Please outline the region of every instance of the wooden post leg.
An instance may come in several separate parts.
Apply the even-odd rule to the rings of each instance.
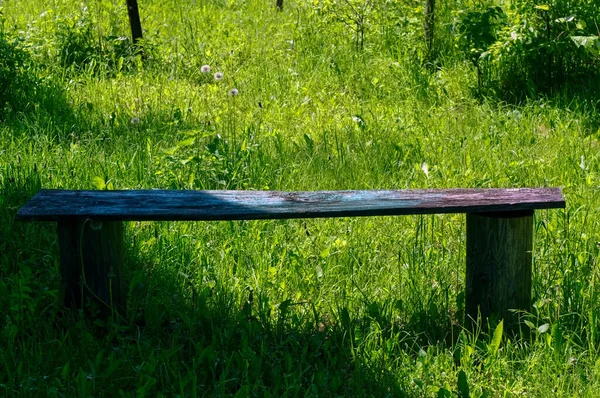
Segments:
[[[518,315],[510,311],[511,309],[530,310],[531,298],[532,252],[533,228],[533,211],[517,212],[483,213],[467,213],[466,290],[466,324],[470,323],[469,316],[476,321],[479,314],[483,321],[494,314],[498,320],[504,319],[505,328],[511,329],[518,323]]]
[[[69,222],[58,222],[63,301],[65,306],[77,309],[85,307],[89,301],[96,305],[103,317],[107,317],[115,311],[123,313],[126,307],[125,285],[123,281],[123,224],[119,222],[95,222],[88,219]]]

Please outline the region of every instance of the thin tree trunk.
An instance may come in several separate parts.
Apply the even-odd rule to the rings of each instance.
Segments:
[[[142,29],[137,1],[138,0],[126,0],[127,4],[129,19],[131,28],[132,36],[132,40],[135,45],[138,40],[142,38]]]
[[[432,52],[433,44],[434,31],[435,13],[435,0],[425,0],[424,13],[424,36],[427,48],[428,53]]]

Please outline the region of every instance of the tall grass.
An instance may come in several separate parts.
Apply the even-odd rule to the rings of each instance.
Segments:
[[[7,396],[197,395],[278,396],[454,396],[465,393],[465,381],[471,395],[592,395],[599,389],[597,291],[599,152],[597,98],[581,95],[530,100],[519,107],[473,97],[469,86],[476,84],[475,72],[457,60],[432,72],[420,62],[417,11],[407,6],[395,5],[409,17],[393,25],[374,15],[365,33],[364,49],[357,49],[351,32],[323,8],[292,1],[279,13],[269,1],[141,2],[145,34],[144,55],[128,51],[118,38],[128,34],[126,11],[121,1],[53,2],[3,2],[4,31],[21,39],[33,63],[29,71],[48,85],[57,100],[11,112],[0,127],[0,392]],[[14,223],[14,214],[39,188],[132,189],[138,188],[298,190],[558,186],[564,188],[568,209],[535,213],[533,308],[518,340],[505,336],[498,345],[492,333],[463,331],[465,219],[463,215],[199,223],[151,222],[127,223],[126,234],[129,305],[124,320],[105,323],[62,310],[58,304],[60,272],[56,235],[53,225]],[[199,70],[206,64],[225,75],[221,82]],[[227,94],[233,86],[240,91],[236,98]]]

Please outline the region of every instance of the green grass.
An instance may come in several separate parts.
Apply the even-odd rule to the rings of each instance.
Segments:
[[[598,268],[600,158],[598,97],[568,92],[514,106],[472,96],[475,72],[447,52],[439,70],[431,72],[420,64],[419,11],[405,6],[373,11],[363,51],[357,51],[351,31],[328,11],[290,0],[280,14],[269,1],[140,2],[146,38],[144,59],[122,49],[114,38],[129,34],[123,1],[59,1],[21,2],[3,1],[4,33],[20,38],[31,59],[31,102],[18,109],[4,109],[0,135],[0,393],[6,396],[224,396],[457,396],[467,385],[472,396],[594,396],[600,387]],[[40,188],[132,189],[140,188],[300,190],[563,186],[568,208],[535,212],[533,307],[518,339],[504,335],[498,346],[491,333],[463,331],[465,215],[386,217],[343,219],[194,223],[174,222],[128,223],[126,227],[126,270],[130,299],[125,319],[107,323],[91,321],[76,313],[63,313],[58,302],[60,278],[57,238],[53,224],[14,222],[15,212]],[[88,55],[80,65],[66,64],[65,48]],[[222,82],[199,72],[204,63],[225,74]],[[407,17],[402,25],[389,22],[402,10]],[[237,97],[227,95],[232,86],[240,89]]]

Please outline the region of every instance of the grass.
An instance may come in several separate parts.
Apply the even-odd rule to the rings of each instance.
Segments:
[[[146,37],[144,58],[122,49],[118,37],[129,33],[122,1],[68,2],[56,0],[35,2],[3,1],[4,33],[22,38],[37,86],[31,88],[31,102],[4,112],[0,135],[0,393],[6,396],[224,396],[464,396],[467,388],[471,396],[592,396],[600,387],[598,294],[596,290],[600,203],[597,194],[600,178],[597,97],[566,93],[513,106],[472,96],[475,72],[448,53],[442,67],[433,73],[420,65],[419,12],[409,7],[373,11],[363,50],[357,50],[350,30],[327,10],[289,1],[282,12],[275,12],[273,4],[256,1],[149,2],[140,3]],[[465,231],[463,215],[202,223],[164,222],[126,224],[127,276],[130,299],[125,319],[105,323],[62,311],[57,302],[60,279],[57,237],[53,225],[14,222],[15,213],[39,188],[98,189],[170,188],[297,190],[563,186],[568,208],[535,212],[533,308],[518,338],[462,330]],[[221,82],[199,71],[204,63],[225,74]],[[401,25],[390,25],[393,15],[409,15]],[[71,64],[75,54],[85,54],[81,63]],[[240,90],[237,97],[227,95],[233,86]]]

